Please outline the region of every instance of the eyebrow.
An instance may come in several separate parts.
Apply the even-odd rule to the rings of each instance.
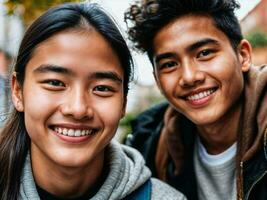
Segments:
[[[167,52],[169,53],[166,53],[160,54],[156,56],[155,61],[157,63],[162,59],[171,58],[169,57],[173,57],[176,55],[173,53]]]
[[[193,51],[201,47],[209,44],[213,44],[218,45],[219,43],[219,42],[213,39],[208,38],[204,38],[204,39],[198,41],[192,44],[187,47],[186,46],[186,51],[188,52]],[[155,61],[157,64],[161,59],[172,58],[170,57],[175,57],[175,53],[169,52],[165,53],[163,53],[156,56]]]
[[[90,78],[97,79],[109,79],[117,82],[122,83],[122,79],[115,73],[110,71],[99,71],[101,72],[96,72],[90,75]]]
[[[49,65],[42,65],[35,69],[34,72],[35,73],[43,73],[52,72],[56,73],[69,75],[71,76],[75,76],[75,73],[72,71],[68,69],[61,66],[48,64]],[[115,72],[109,71],[98,71],[94,72],[88,76],[88,79],[109,79],[117,82],[122,83],[122,80],[119,75],[118,76]]]
[[[33,73],[43,73],[52,72],[62,74],[70,75],[74,75],[74,73],[70,70],[61,66],[60,66],[49,64],[45,65],[41,65],[33,71],[35,72]]]
[[[205,38],[192,44],[187,47],[186,50],[188,52],[193,51],[201,47],[206,45],[211,44],[219,45],[219,42],[216,40],[208,38]]]

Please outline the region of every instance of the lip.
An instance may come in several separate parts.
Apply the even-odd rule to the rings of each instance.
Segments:
[[[89,140],[94,136],[97,131],[97,129],[86,125],[78,124],[61,124],[63,123],[59,124],[50,125],[49,128],[53,133],[56,136],[62,141],[67,143],[74,144],[78,144],[83,143]],[[88,130],[92,130],[92,133],[88,135],[80,136],[74,136],[76,137],[61,134],[54,130],[54,127],[57,127],[71,129]]]
[[[82,124],[65,123],[59,123],[57,124],[50,125],[50,127],[58,127],[72,129],[79,129],[83,130],[90,129],[97,129],[95,128],[94,127]]]
[[[198,108],[205,106],[210,102],[216,93],[218,89],[218,87],[211,87],[207,88],[203,88],[195,90],[189,93],[183,97],[187,104],[189,104],[191,107]],[[214,92],[213,92],[207,96],[203,97],[199,99],[189,99],[186,97],[198,94],[202,92],[208,91],[209,90],[214,90]]]
[[[184,99],[188,96],[194,95],[205,91],[211,90],[215,89],[213,90],[217,90],[219,88],[216,86],[211,86],[213,87],[198,88],[189,92],[187,92],[181,95],[181,98],[185,98]]]
[[[93,135],[89,135],[77,137],[66,136],[58,133],[54,131],[52,132],[61,140],[67,143],[75,144],[79,144],[87,141],[92,137],[93,137]]]

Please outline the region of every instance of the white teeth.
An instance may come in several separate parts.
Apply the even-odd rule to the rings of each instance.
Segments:
[[[63,135],[67,135],[68,131],[65,127],[63,130]]]
[[[75,129],[69,129],[65,128],[55,127],[54,130],[55,131],[60,134],[62,134],[66,136],[77,137],[88,135],[92,134],[92,130],[82,130],[78,129],[74,130]]]
[[[73,129],[69,129],[68,132],[68,134],[66,135],[70,136],[74,136],[74,130]]]
[[[84,136],[86,131],[84,130],[81,131],[82,136]]]
[[[208,96],[214,92],[215,92],[215,89],[209,89],[211,90],[204,91],[197,94],[191,95],[192,96],[187,96],[186,99],[191,100],[199,100],[200,99]]]
[[[79,137],[80,135],[81,137],[81,130],[75,130],[75,131],[74,135]]]
[[[60,128],[58,128],[58,133],[62,134],[61,133],[64,131]]]

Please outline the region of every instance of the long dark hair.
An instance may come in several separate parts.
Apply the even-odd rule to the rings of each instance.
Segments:
[[[109,43],[117,54],[120,60],[124,73],[124,93],[126,98],[128,91],[128,84],[132,77],[132,70],[133,64],[131,55],[126,43],[113,19],[99,6],[97,4],[87,3],[79,3],[77,4],[63,4],[57,7],[50,9],[36,20],[29,28],[26,32],[20,46],[16,62],[13,70],[16,74],[17,80],[21,87],[24,82],[26,66],[38,45],[59,32],[69,29],[85,29],[92,25]],[[20,179],[26,156],[29,150],[30,144],[30,139],[26,131],[24,121],[24,113],[19,112],[13,108],[12,114],[9,117],[0,135],[0,200],[14,200],[18,199],[20,184]]]

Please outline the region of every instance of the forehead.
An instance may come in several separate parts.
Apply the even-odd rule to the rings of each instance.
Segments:
[[[26,71],[33,70],[41,65],[55,65],[70,68],[78,74],[87,74],[92,71],[96,70],[100,70],[102,71],[106,70],[113,71],[117,72],[118,74],[122,74],[122,67],[120,62],[118,56],[111,46],[102,35],[95,30],[91,29],[90,31],[71,31],[61,32],[53,36],[47,40],[41,43],[35,50],[32,57],[26,67]]]
[[[204,15],[188,15],[177,18],[162,28],[155,36],[153,42],[154,51],[156,54],[160,53],[163,49],[167,49],[171,48],[175,46],[175,48],[189,45],[204,38],[214,39],[220,43],[225,43],[225,42],[229,43],[227,36],[219,29],[215,25],[215,23],[211,17]]]

